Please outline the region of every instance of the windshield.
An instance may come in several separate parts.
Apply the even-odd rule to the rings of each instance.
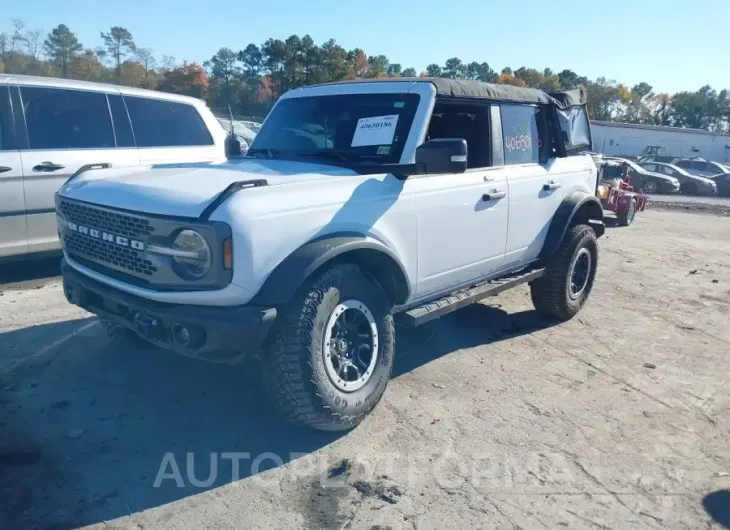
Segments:
[[[264,156],[285,158],[318,157],[350,163],[398,163],[414,118],[420,97],[416,94],[400,94],[378,93],[304,97],[284,99],[275,106],[253,143],[249,152],[253,156]]]

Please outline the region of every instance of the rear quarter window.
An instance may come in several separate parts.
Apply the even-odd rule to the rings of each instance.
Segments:
[[[546,136],[545,118],[542,109],[536,106],[505,104],[500,104],[504,147],[504,157],[506,165],[511,165],[531,163],[540,163],[540,156],[543,145],[547,145]]]
[[[213,138],[198,111],[191,105],[183,103],[158,99],[124,96],[124,100],[131,120],[136,143],[138,148],[153,147],[207,146],[214,144]]]

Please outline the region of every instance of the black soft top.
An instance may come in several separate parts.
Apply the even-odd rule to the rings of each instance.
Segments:
[[[318,86],[359,83],[417,82],[433,84],[436,88],[438,96],[460,98],[477,98],[501,101],[510,101],[522,103],[545,104],[552,104],[561,109],[587,105],[587,92],[582,88],[565,91],[547,93],[537,89],[517,87],[509,85],[485,83],[481,81],[425,77],[411,78],[396,78],[359,79],[339,81],[325,84]]]

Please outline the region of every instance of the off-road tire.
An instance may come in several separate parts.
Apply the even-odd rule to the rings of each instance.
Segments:
[[[561,245],[547,261],[545,275],[531,283],[530,288],[532,300],[535,308],[539,313],[565,321],[570,319],[578,313],[589,297],[595,277],[598,258],[598,251],[596,235],[592,228],[586,225],[576,225],[568,230]],[[591,256],[591,265],[586,286],[580,297],[574,300],[569,295],[571,265],[582,248],[587,248]]]
[[[374,409],[384,393],[391,374],[394,359],[395,333],[390,302],[379,283],[354,264],[342,263],[327,269],[304,286],[287,306],[278,309],[277,321],[266,345],[262,361],[264,385],[274,406],[286,420],[318,430],[339,431],[354,428]],[[353,392],[345,392],[337,388],[326,371],[323,348],[326,323],[339,303],[352,299],[364,303],[373,316],[378,334],[378,358],[372,374],[363,387]]]
[[[115,345],[127,347],[140,348],[150,347],[152,345],[143,339],[133,331],[125,327],[106,319],[99,319],[102,325],[109,341]]]
[[[630,226],[633,222],[636,215],[637,205],[636,199],[632,198],[630,203],[626,210],[618,213],[617,218],[619,226]]]

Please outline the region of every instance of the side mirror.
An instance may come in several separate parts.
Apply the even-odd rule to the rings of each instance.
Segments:
[[[242,150],[240,142],[235,135],[236,134],[231,133],[226,137],[225,144],[225,157],[230,158],[237,157],[242,155]]]
[[[467,168],[468,153],[466,140],[458,138],[447,138],[443,139],[436,139],[425,142],[416,149],[415,161],[420,173],[429,174],[464,173]]]

